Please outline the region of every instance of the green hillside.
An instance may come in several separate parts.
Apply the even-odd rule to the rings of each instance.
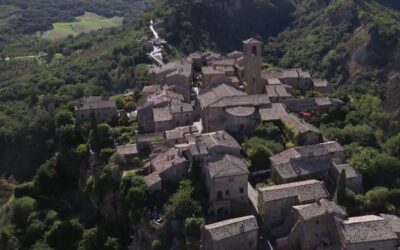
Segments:
[[[86,33],[104,28],[108,28],[120,26],[122,25],[123,19],[122,17],[117,17],[117,16],[110,18],[106,18],[98,15],[94,13],[87,12],[83,15],[75,18],[78,20],[74,22],[54,23],[53,25],[53,29],[45,32],[40,36],[45,39],[54,40],[52,41],[63,39],[69,36],[69,35],[76,36],[83,33]]]

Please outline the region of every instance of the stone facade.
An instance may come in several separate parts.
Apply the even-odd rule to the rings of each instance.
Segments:
[[[102,97],[98,96],[94,96],[92,97],[85,98],[80,101],[79,105],[75,107],[75,116],[78,121],[85,122],[92,122],[94,118],[94,120],[99,123],[104,122],[111,122],[116,118],[118,114],[117,109],[115,102],[107,100]]]
[[[280,231],[277,236],[276,247],[279,250],[295,249],[310,250],[318,249],[320,246],[329,247],[334,249],[340,247],[336,224],[336,218],[345,218],[346,214],[340,207],[333,202],[322,198],[314,203],[303,205],[293,206],[292,211],[286,219],[284,225],[276,231]]]
[[[323,182],[315,180],[309,180],[307,181],[297,182],[286,184],[272,186],[258,189],[259,201],[259,209],[264,222],[264,226],[268,228],[273,228],[283,224],[284,220],[291,210],[292,206],[312,203],[322,198],[329,198],[330,196]]]
[[[226,154],[213,154],[203,161],[203,174],[210,201],[215,214],[218,217],[223,218],[229,215],[232,208],[235,204],[244,204],[248,202],[247,190],[248,186],[248,175],[249,173],[247,167],[242,158],[234,155]]]
[[[253,38],[250,39],[243,41],[244,65],[243,75],[242,78],[244,85],[245,90],[247,94],[260,94],[265,92],[265,84],[261,77],[261,67],[262,47],[263,43]]]
[[[253,216],[244,216],[219,222],[212,224],[205,225],[202,229],[201,234],[201,249],[206,250],[254,250],[258,249],[258,226],[256,218]]]

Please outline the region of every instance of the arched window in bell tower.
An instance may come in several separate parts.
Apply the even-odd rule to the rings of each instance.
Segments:
[[[257,56],[257,48],[258,47],[254,46],[252,48],[252,54],[253,56]]]

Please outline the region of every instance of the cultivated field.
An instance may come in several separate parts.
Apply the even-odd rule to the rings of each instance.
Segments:
[[[74,36],[78,35],[82,33],[86,33],[104,28],[116,27],[122,25],[123,17],[118,17],[106,18],[98,15],[94,13],[87,12],[83,15],[75,18],[78,20],[76,22],[60,23],[53,23],[53,29],[42,34],[42,38],[53,40],[59,40],[67,37],[70,35]]]

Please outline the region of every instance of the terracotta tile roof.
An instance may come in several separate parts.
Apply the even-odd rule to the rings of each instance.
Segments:
[[[154,172],[160,173],[179,164],[183,163],[188,161],[182,156],[182,155],[178,153],[177,149],[173,148],[168,148],[156,154],[151,156],[150,163],[154,170]]]
[[[226,153],[223,151],[220,150],[228,149],[232,149],[237,151],[241,151],[241,147],[237,141],[230,135],[224,131],[218,131],[216,132],[209,133],[198,135],[188,135],[187,140],[189,144],[192,155],[206,155],[210,153]]]
[[[107,100],[100,96],[94,96],[90,97],[82,99],[79,105],[80,106],[75,107],[75,110],[90,110],[94,109],[117,108],[115,102],[113,101]]]
[[[356,243],[369,242],[389,240],[394,240],[398,239],[398,238],[391,225],[390,221],[382,217],[374,215],[367,215],[365,216],[351,217],[341,222],[340,226],[340,230],[347,244]]]
[[[285,108],[283,104],[279,103],[272,103],[271,106],[267,107],[261,108],[259,112],[260,112],[262,122],[263,121],[274,121],[281,120],[284,116],[288,115]]]
[[[216,155],[210,155],[207,159],[204,166],[209,173],[212,178],[216,177],[220,177],[240,175],[247,175],[249,172],[247,166],[241,157],[228,154],[220,154]]]
[[[269,97],[281,97],[288,98],[292,96],[290,93],[288,93],[284,85],[280,84],[276,85],[266,85],[266,92]]]
[[[225,84],[220,84],[218,85],[213,87],[209,89],[202,90],[198,98],[203,108],[207,107],[212,104],[216,102],[224,97],[231,96],[239,96],[246,95],[246,93],[242,91],[238,90],[232,86]]]
[[[325,79],[313,79],[314,88],[315,87],[327,87],[328,85],[328,81]]]
[[[260,95],[248,95],[232,96],[228,96],[224,97],[217,101],[211,104],[210,107],[229,107],[236,106],[234,107],[241,106],[256,106],[266,105],[271,103],[269,98],[267,95],[263,94],[258,94]]]
[[[205,229],[210,236],[213,241],[218,241],[245,233],[258,230],[258,226],[256,218],[252,214],[251,216],[247,216],[226,220],[211,224],[205,225]]]
[[[158,173],[156,172],[154,172],[148,175],[143,178],[145,183],[147,187],[149,187],[153,186],[153,185],[161,182],[161,179]]]
[[[333,166],[337,173],[340,174],[342,170],[345,170],[346,176],[346,178],[351,178],[362,177],[361,173],[357,170],[353,168],[350,164],[333,164]]]
[[[322,199],[310,204],[293,206],[293,209],[296,210],[303,219],[303,220],[307,220],[324,215],[329,214],[331,214],[337,216],[344,217],[346,216],[346,212],[339,206],[335,203],[335,202],[324,199]]]
[[[299,75],[296,69],[287,69],[289,70],[284,70],[283,73],[283,78],[298,78],[299,76]]]
[[[313,201],[324,198],[329,198],[330,195],[325,186],[324,183],[316,180],[308,180],[306,181],[296,182],[285,184],[266,187],[258,189],[262,196],[263,202],[267,202],[284,199],[295,197],[301,203]]]
[[[244,44],[262,44],[262,42],[254,38],[250,38],[248,39],[243,41]]]
[[[130,155],[137,154],[138,152],[136,145],[137,144],[127,144],[125,145],[117,146],[117,150],[118,154],[122,155],[122,156],[126,155]]]

